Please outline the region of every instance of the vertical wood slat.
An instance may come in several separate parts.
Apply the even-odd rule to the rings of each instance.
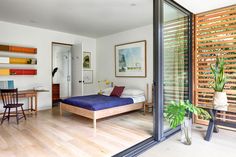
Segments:
[[[213,94],[214,92],[210,86],[210,82],[212,81],[212,75],[209,68],[211,64],[216,62],[216,56],[224,57],[226,64],[225,68],[226,74],[230,80],[226,85],[226,90],[228,98],[229,108],[228,107],[229,112],[223,112],[216,116],[225,121],[236,122],[236,72],[236,33],[236,5],[216,10],[198,14],[195,17],[195,25],[194,23],[195,30],[194,34],[195,38],[194,45],[195,43],[194,58],[194,67],[193,76],[194,86],[193,90],[194,96],[194,103],[200,106],[208,108],[213,108]],[[200,119],[196,118],[194,122],[202,124],[207,124],[206,122]],[[227,29],[230,27],[230,30]],[[221,22],[218,21],[221,20]]]

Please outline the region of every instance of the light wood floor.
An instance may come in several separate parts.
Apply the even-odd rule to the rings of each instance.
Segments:
[[[37,116],[28,116],[26,121],[21,120],[19,125],[16,125],[15,118],[11,118],[10,124],[6,120],[0,128],[0,157],[4,156],[11,157],[85,157],[100,157],[111,156],[129,147],[150,137],[153,129],[152,116],[148,114],[144,116],[141,111],[133,112],[113,117],[98,120],[96,134],[92,127],[92,121],[88,119],[69,113],[64,113],[61,118],[57,107],[52,110],[40,111]]]

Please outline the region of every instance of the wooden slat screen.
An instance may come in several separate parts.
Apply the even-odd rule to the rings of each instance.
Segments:
[[[164,24],[164,33],[163,31],[164,39],[164,62],[163,60],[164,66],[164,104],[167,105],[172,101],[187,100],[189,91],[188,90],[188,35],[188,19],[187,17],[184,17],[173,20],[167,21]]]
[[[213,81],[213,76],[210,70],[210,64],[214,64],[216,60],[216,56],[224,57],[226,64],[226,70],[225,70],[228,80],[225,90],[227,92],[229,107],[229,112],[223,112],[218,115],[218,117],[224,120],[232,121],[236,122],[236,114],[235,116],[236,108],[236,5],[216,10],[195,15],[195,33],[194,66],[194,103],[202,107],[211,108],[213,103],[213,91],[209,83]]]

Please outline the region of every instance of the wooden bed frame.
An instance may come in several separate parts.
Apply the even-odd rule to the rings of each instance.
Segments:
[[[101,110],[95,111],[90,110],[75,106],[70,105],[65,103],[60,103],[60,115],[62,115],[62,111],[67,111],[81,116],[86,117],[93,120],[93,128],[96,129],[96,123],[97,119],[99,119],[112,116],[131,111],[142,109],[144,106],[144,102],[140,102],[140,103],[129,104],[127,105],[110,108]]]

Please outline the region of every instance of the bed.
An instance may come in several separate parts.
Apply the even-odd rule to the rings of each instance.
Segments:
[[[63,100],[60,104],[60,113],[62,116],[62,111],[65,111],[73,113],[93,120],[93,128],[96,129],[96,123],[97,119],[99,119],[127,112],[142,109],[144,106],[145,98],[144,93],[143,95],[135,96],[125,96],[117,97],[105,95],[95,95],[81,96],[71,97]]]

